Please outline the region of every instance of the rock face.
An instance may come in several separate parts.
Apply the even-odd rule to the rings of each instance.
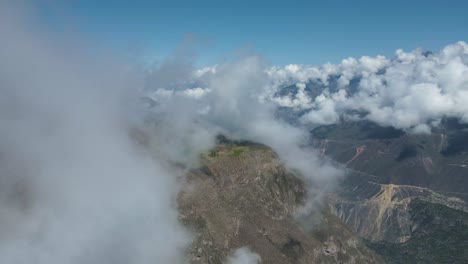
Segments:
[[[303,182],[284,168],[277,156],[270,148],[261,145],[249,144],[242,145],[225,143],[220,145],[209,153],[202,156],[200,168],[189,173],[187,183],[179,195],[178,202],[181,221],[193,231],[195,238],[190,255],[192,263],[223,263],[235,249],[246,246],[259,255],[264,263],[382,263],[382,258],[368,248],[340,219],[325,209],[322,215],[321,222],[311,230],[307,230],[294,219],[294,211],[303,204],[306,195]]]
[[[410,238],[415,228],[414,221],[411,217],[410,209],[410,205],[413,200],[418,199],[431,203],[446,206],[457,210],[466,211],[466,206],[465,202],[457,198],[443,196],[425,188],[410,186],[405,186],[390,184],[378,184],[369,182],[365,185],[360,185],[353,189],[354,195],[352,199],[348,193],[346,198],[337,194],[333,194],[329,196],[329,203],[334,214],[338,216],[355,231],[361,237],[372,242],[404,243]]]
[[[390,184],[377,184],[368,182],[367,184],[362,183],[353,187],[349,185],[339,193],[329,195],[329,205],[333,214],[337,215],[342,221],[346,223],[361,237],[366,241],[368,246],[375,250],[384,257],[387,263],[466,263],[468,257],[468,216],[465,202],[459,198],[447,197],[436,193],[428,189],[414,186],[401,186]]]
[[[400,197],[397,191],[398,187],[394,185],[382,185],[377,193],[368,199],[359,201],[347,200],[335,195],[330,195],[330,204],[335,215],[336,215],[356,231],[358,235],[373,242],[378,241],[384,241],[396,243],[404,242],[409,238],[410,234],[411,221],[409,216],[408,207],[411,197]]]
[[[409,213],[412,224],[411,227],[411,236],[404,243],[391,243],[383,241],[375,243],[368,243],[369,246],[384,256],[387,263],[468,263],[468,214],[463,211],[448,207],[439,203],[435,203],[422,199],[416,198],[411,201],[409,205]]]

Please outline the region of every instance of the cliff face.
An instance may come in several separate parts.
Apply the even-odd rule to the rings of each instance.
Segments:
[[[381,185],[378,193],[368,199],[357,201],[347,200],[335,195],[330,195],[330,204],[333,212],[352,228],[362,237],[371,241],[385,241],[397,243],[403,242],[408,239],[410,234],[411,220],[409,216],[408,207],[411,197],[405,195],[411,195],[403,190],[399,190],[399,187],[392,185]]]
[[[260,255],[263,263],[381,263],[382,259],[365,245],[340,219],[326,210],[323,212],[321,222],[312,230],[306,230],[293,217],[296,210],[304,201],[306,195],[303,182],[284,168],[275,153],[268,147],[252,144],[238,145],[222,144],[202,157],[200,168],[189,173],[187,183],[179,195],[178,200],[180,220],[193,231],[195,238],[190,254],[192,263],[223,263],[227,257],[234,249],[245,246]]]
[[[468,247],[468,216],[465,202],[459,198],[447,197],[436,193],[428,189],[414,186],[401,186],[390,184],[362,183],[340,193],[330,194],[329,203],[332,213],[336,215],[366,241],[368,246],[375,250],[384,257],[387,263],[465,263],[468,258],[468,251],[464,250]]]
[[[387,263],[467,263],[468,259],[468,215],[466,212],[423,198],[411,199],[409,206],[409,216],[411,220],[411,235],[405,242],[399,243],[391,243],[384,241],[368,243],[369,246],[384,256]]]
[[[363,187],[354,189],[355,194],[353,199],[348,198],[335,194],[329,195],[329,205],[331,206],[332,212],[352,228],[361,237],[372,242],[404,243],[410,238],[412,233],[416,227],[410,213],[410,204],[416,199],[420,199],[429,203],[438,204],[462,211],[466,210],[465,202],[457,198],[443,196],[425,188],[410,186],[405,186],[390,184],[385,184],[367,183],[367,187]]]

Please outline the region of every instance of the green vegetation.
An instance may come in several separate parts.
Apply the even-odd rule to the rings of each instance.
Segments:
[[[240,147],[235,147],[233,148],[231,153],[230,154],[231,157],[239,157],[242,153],[248,149],[247,147],[242,147],[238,146]]]

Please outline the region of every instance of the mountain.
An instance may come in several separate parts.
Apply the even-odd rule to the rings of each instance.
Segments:
[[[373,176],[375,182],[386,184],[408,185],[428,188],[445,195],[458,197],[464,200],[468,199],[468,166],[468,132],[463,129],[457,129],[447,125],[436,130],[430,134],[408,134],[390,127],[382,127],[367,121],[345,122],[339,124],[315,128],[312,132],[314,139],[313,145],[322,149],[322,152],[339,162],[346,165],[349,171],[357,174]]]
[[[468,183],[468,144],[466,126],[452,119],[444,119],[440,127],[429,134],[411,134],[389,127],[382,127],[367,121],[350,122],[318,127],[311,131],[313,138],[311,144],[320,149],[321,153],[342,164],[347,169],[347,175],[337,191],[329,195],[328,202],[332,212],[344,222],[365,241],[368,246],[383,256],[387,263],[466,263],[468,257],[468,220],[467,215]]]
[[[266,146],[250,142],[235,142],[222,137],[214,149],[201,155],[199,167],[188,172],[187,181],[178,196],[179,220],[192,231],[195,238],[189,253],[191,263],[223,263],[238,248],[247,246],[261,257],[264,263],[465,263],[468,259],[468,213],[465,168],[468,152],[463,137],[466,127],[446,119],[440,128],[431,134],[420,135],[410,134],[388,127],[382,127],[366,121],[350,122],[318,127],[312,130],[312,145],[344,167],[347,175],[334,192],[328,194],[325,207],[319,209],[321,216],[318,221],[313,216],[298,218],[297,211],[305,203],[307,188],[299,176],[287,170],[273,150]]]
[[[304,204],[306,195],[305,185],[299,177],[285,169],[278,157],[269,147],[252,143],[231,142],[225,141],[207,154],[202,155],[199,168],[191,171],[186,184],[179,194],[178,201],[180,219],[193,233],[195,237],[190,254],[191,263],[223,263],[236,248],[247,246],[261,257],[263,263],[383,263],[383,259],[366,245],[340,218],[333,214],[327,208],[323,209],[321,219],[312,227],[306,228],[303,222],[312,223],[313,219],[304,219],[300,222],[295,216],[296,210]]]

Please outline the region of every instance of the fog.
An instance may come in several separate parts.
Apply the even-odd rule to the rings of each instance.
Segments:
[[[259,255],[251,251],[249,248],[244,247],[238,249],[230,256],[229,257],[227,261],[228,264],[257,264],[261,262],[261,259]]]
[[[265,89],[269,89],[269,77],[265,70],[268,66],[259,55],[241,57],[217,65],[216,69],[200,70],[193,68],[193,63],[178,52],[161,64],[145,69],[128,63],[77,33],[51,32],[37,26],[34,9],[23,3],[3,1],[0,6],[0,115],[2,124],[0,128],[0,263],[7,263],[185,263],[186,251],[192,240],[191,234],[178,222],[176,196],[185,171],[196,166],[199,154],[215,146],[215,135],[222,134],[234,139],[251,140],[271,146],[290,169],[295,170],[308,183],[310,198],[303,212],[311,212],[319,208],[321,194],[334,186],[342,172],[318,157],[314,150],[305,148],[309,139],[308,132],[277,119],[274,114],[277,106],[273,102],[261,99]],[[148,106],[141,97],[150,98]]]
[[[133,129],[144,122],[138,115],[136,86],[143,76],[104,56],[97,56],[85,47],[76,46],[65,38],[36,29],[32,21],[27,17],[29,10],[2,2],[0,9],[0,33],[2,40],[0,47],[0,114],[2,122],[0,135],[0,263],[156,263],[174,263],[183,262],[183,250],[190,242],[190,235],[179,225],[174,201],[177,190],[176,175],[163,160],[154,158],[130,136]]]

